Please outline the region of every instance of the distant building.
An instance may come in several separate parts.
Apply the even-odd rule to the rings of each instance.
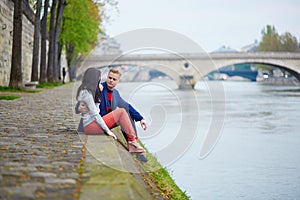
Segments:
[[[254,42],[254,43],[247,45],[241,48],[241,52],[257,52],[259,47],[259,43],[256,39]]]
[[[110,38],[108,35],[102,35],[102,38],[100,39],[100,43],[98,44],[96,50],[95,48],[95,52],[96,54],[105,55],[120,54],[123,52],[120,49],[120,45],[114,38]]]
[[[221,47],[211,52],[212,53],[231,53],[238,52],[238,51],[228,46],[222,45]]]

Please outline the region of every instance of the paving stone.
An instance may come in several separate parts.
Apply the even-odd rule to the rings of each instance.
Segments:
[[[74,179],[67,179],[51,178],[47,178],[46,181],[46,183],[51,184],[57,184],[70,185],[74,185],[76,184],[76,180]]]
[[[30,184],[30,185],[26,187],[24,186],[19,186],[5,187],[1,187],[0,190],[0,199],[9,199],[30,200],[35,198],[35,194],[34,194],[37,187],[33,186],[35,185]]]
[[[15,186],[17,182],[19,182],[23,174],[24,173],[22,173],[18,171],[12,172],[14,171],[9,171],[7,172],[3,172],[2,175],[2,180],[1,185],[10,186]]]

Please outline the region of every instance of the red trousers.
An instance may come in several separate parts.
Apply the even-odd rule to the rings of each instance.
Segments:
[[[122,129],[126,134],[128,139],[128,141],[133,141],[137,139],[136,136],[135,132],[133,128],[130,120],[128,114],[125,109],[121,108],[117,108],[119,109],[114,110],[102,117],[102,118],[108,127],[110,129],[120,125]],[[89,134],[98,134],[103,133],[105,132],[95,120],[95,121],[84,127],[84,133]]]

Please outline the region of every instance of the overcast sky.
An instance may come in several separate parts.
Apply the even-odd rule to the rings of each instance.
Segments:
[[[174,31],[187,37],[195,42],[208,52],[215,50],[224,45],[231,47],[238,50],[244,46],[252,43],[256,40],[261,41],[261,31],[267,24],[274,25],[279,33],[289,32],[300,40],[300,0],[204,0],[147,0],[118,0],[119,13],[115,12],[107,12],[111,17],[111,22],[105,25],[106,33],[111,37],[115,37],[126,32],[144,28],[153,28],[166,29]]]

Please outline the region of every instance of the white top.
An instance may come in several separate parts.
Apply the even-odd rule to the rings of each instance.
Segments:
[[[102,118],[99,113],[99,104],[96,105],[92,96],[92,94],[85,89],[82,90],[81,90],[78,97],[78,101],[81,102],[85,103],[89,110],[89,112],[85,114],[82,115],[83,123],[83,125],[84,127],[88,125],[95,120],[105,132],[109,131],[109,129]]]

